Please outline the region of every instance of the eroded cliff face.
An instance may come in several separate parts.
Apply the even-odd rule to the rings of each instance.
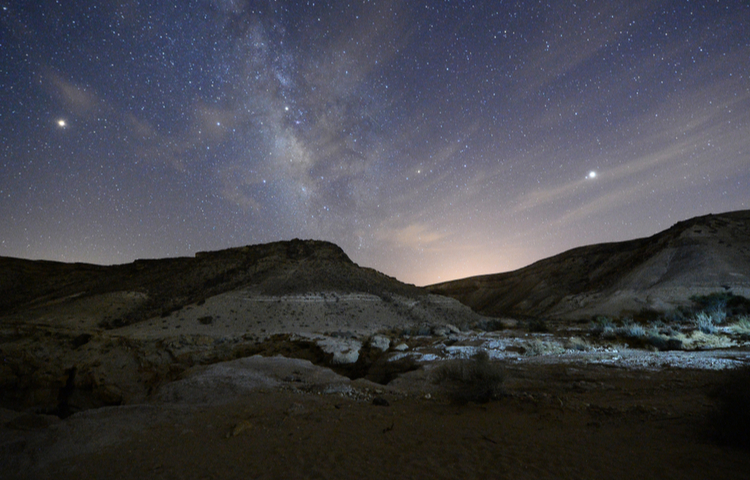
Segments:
[[[707,294],[721,290],[744,296],[750,296],[750,211],[741,211],[699,217],[679,223],[667,230],[649,238],[577,248],[512,272],[469,278],[426,287],[429,291],[454,297],[484,315],[547,316],[562,318],[581,318],[596,314],[621,315],[648,309],[664,311],[688,304],[690,296]]]

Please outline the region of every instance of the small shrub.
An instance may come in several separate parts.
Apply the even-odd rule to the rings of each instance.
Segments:
[[[678,337],[682,342],[684,350],[714,349],[729,348],[736,346],[736,343],[730,337],[722,335],[707,334],[699,330],[695,330],[688,336],[682,335],[678,335]]]
[[[697,329],[706,334],[713,334],[717,332],[717,329],[714,323],[715,322],[714,317],[706,312],[702,311],[697,313],[693,319],[693,322]]]
[[[454,403],[465,404],[469,402],[484,403],[499,397],[502,392],[502,385],[505,375],[502,367],[498,362],[490,360],[486,351],[480,351],[470,359],[464,359],[449,361],[437,368],[433,381],[444,386],[449,396]]]
[[[667,338],[658,334],[650,333],[647,338],[645,342],[660,351],[668,350],[667,345]]]
[[[647,333],[645,328],[641,325],[635,323],[631,320],[626,320],[621,327],[617,329],[617,334],[623,337],[636,339],[644,337]]]
[[[599,316],[595,318],[590,327],[590,332],[595,335],[604,336],[605,332],[608,334],[614,332],[614,325],[611,319],[605,316]]]
[[[578,351],[588,351],[591,347],[588,342],[584,339],[579,337],[572,337],[568,339],[565,345],[566,349]]]
[[[721,324],[726,320],[727,316],[727,312],[723,309],[714,309],[707,311],[707,312],[712,319],[715,324]]]
[[[659,334],[671,337],[675,336],[679,332],[679,328],[677,328],[673,325],[668,325],[663,322],[658,322],[654,327]]]
[[[681,306],[665,315],[666,320],[671,323],[680,324],[685,324],[690,322],[690,317],[693,315],[690,309]]]
[[[564,353],[564,349],[559,345],[555,343],[551,342],[545,342],[538,339],[534,339],[526,344],[526,350],[524,354],[526,356],[536,356],[552,354],[557,354]]]
[[[737,316],[750,314],[750,299],[744,297],[740,295],[736,295],[730,292],[715,292],[707,295],[695,296],[690,298],[694,306],[694,311],[706,311],[712,313],[719,311],[724,313],[727,316]]]
[[[595,318],[593,322],[591,322],[591,326],[589,330],[592,334],[604,339],[611,339],[617,337],[617,332],[615,329],[615,325],[609,317],[600,316]]]
[[[725,310],[728,303],[734,296],[732,293],[726,292],[715,292],[707,295],[695,295],[690,297],[690,299],[694,304],[698,310],[710,311],[717,310]]]
[[[737,335],[744,336],[742,337],[750,336],[750,319],[746,316],[744,316],[739,318],[735,324],[731,328],[731,332]]]
[[[614,339],[617,335],[616,330],[613,325],[608,327],[605,327],[605,328],[600,335],[602,339]]]
[[[648,334],[645,342],[660,351],[681,350],[683,349],[683,343],[681,339],[671,335],[663,335],[657,332],[652,332]]]

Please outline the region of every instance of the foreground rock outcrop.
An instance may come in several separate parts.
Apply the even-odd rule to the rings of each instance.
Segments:
[[[750,298],[750,210],[694,218],[678,223],[669,229],[651,237],[622,242],[602,244],[576,248],[512,272],[474,277],[428,286],[428,291],[453,297],[484,315],[525,317],[538,316],[573,319],[590,317],[597,314],[620,316],[646,310],[666,311],[689,303],[690,296],[708,294],[721,290]]]

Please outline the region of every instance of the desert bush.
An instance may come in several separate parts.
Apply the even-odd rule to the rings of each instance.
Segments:
[[[682,341],[683,349],[686,350],[713,349],[729,348],[737,345],[729,336],[721,335],[707,334],[699,330],[695,330],[688,336],[680,334],[676,336]]]
[[[536,356],[554,354],[564,353],[564,350],[559,344],[551,342],[545,342],[541,340],[537,339],[533,339],[525,345],[525,351],[524,355],[529,356]]]
[[[642,325],[635,323],[631,320],[626,320],[621,327],[619,327],[616,331],[618,335],[623,337],[636,339],[644,337],[646,334],[646,329]]]
[[[443,386],[454,403],[465,404],[469,402],[484,403],[499,397],[502,392],[502,385],[505,375],[502,366],[496,361],[491,361],[486,351],[480,351],[469,359],[462,359],[449,361],[438,367],[433,378],[434,382]]]
[[[711,311],[716,310],[726,310],[727,305],[734,295],[728,292],[715,292],[707,295],[696,295],[689,297],[697,310]]]
[[[569,350],[584,351],[590,350],[591,346],[585,339],[578,337],[570,337],[565,344],[565,348]]]
[[[746,336],[750,336],[750,319],[747,315],[742,317],[738,318],[736,323],[731,326],[731,332],[737,335]]]
[[[603,316],[597,316],[591,323],[590,332],[596,334],[601,334],[606,328],[610,327],[610,328],[614,326],[613,322],[609,317]]]
[[[672,311],[665,314],[666,321],[675,324],[685,324],[690,322],[690,319],[693,314],[692,310],[688,308],[681,306]]]
[[[600,337],[604,339],[611,339],[616,337],[616,330],[613,321],[609,317],[603,316],[597,316],[592,322],[589,330],[592,334]]]
[[[652,328],[661,335],[667,336],[668,337],[672,337],[679,333],[679,327],[672,325],[668,324],[661,320],[659,320],[652,325]]]
[[[693,312],[704,311],[714,314],[714,316],[723,314],[730,317],[750,314],[750,299],[730,292],[716,292],[707,295],[693,296],[689,299],[694,303]]]
[[[713,392],[712,396],[718,400],[717,408],[711,419],[711,428],[716,439],[721,443],[739,447],[750,448],[750,407],[750,367],[744,367],[730,372],[725,382]]]
[[[693,323],[697,329],[706,334],[713,334],[717,332],[714,316],[704,311],[701,311],[696,314],[693,319]]]
[[[681,350],[683,349],[683,341],[676,336],[670,335],[663,335],[655,331],[651,331],[647,336],[646,343],[660,351]]]

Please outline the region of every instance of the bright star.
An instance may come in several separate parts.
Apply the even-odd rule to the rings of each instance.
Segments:
[[[590,171],[587,177],[585,178],[590,179],[592,179],[596,178],[597,174],[595,171]]]
[[[57,125],[61,128],[65,128],[67,125],[66,121],[64,119],[60,119],[57,121]]]

